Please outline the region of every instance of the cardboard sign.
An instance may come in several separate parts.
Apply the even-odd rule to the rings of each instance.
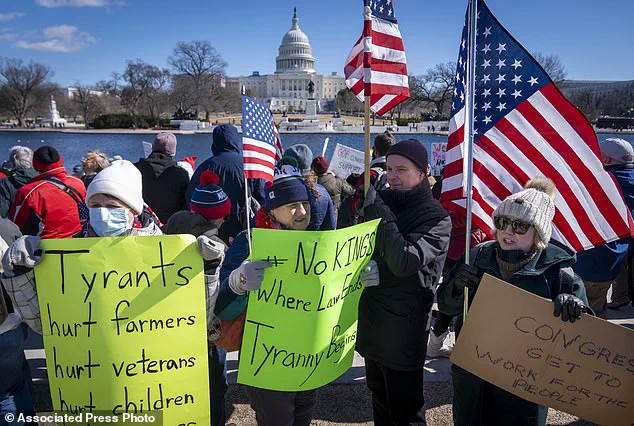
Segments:
[[[452,362],[491,383],[524,399],[563,411],[602,425],[629,426],[634,422],[634,331],[585,314],[575,323],[564,322],[558,317],[553,316],[553,302],[534,295],[486,274],[480,284],[451,357]]]
[[[351,368],[357,334],[358,304],[363,285],[359,278],[359,272],[371,258],[374,250],[376,230],[379,220],[336,231],[311,232],[253,229],[253,259],[270,261],[274,266],[266,270],[262,287],[250,294],[238,369],[238,382],[266,389],[285,391],[297,391],[314,389],[329,383]]]
[[[42,240],[43,261],[35,270],[40,308],[48,374],[54,411],[74,414],[97,411],[117,416],[125,412],[141,415],[162,412],[165,425],[210,424],[206,317],[203,263],[192,235],[174,236],[99,238]]]
[[[351,173],[358,173],[360,174],[364,172],[364,152],[337,143],[330,163],[329,170],[335,173],[336,176],[342,179],[346,179]]]
[[[431,143],[431,155],[430,164],[432,175],[436,176],[440,175],[442,170],[446,163],[446,159],[447,143]]]

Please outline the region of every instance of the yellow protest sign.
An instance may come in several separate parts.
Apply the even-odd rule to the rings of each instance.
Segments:
[[[55,411],[68,413],[97,412],[115,415],[127,412],[141,415],[161,411],[165,425],[209,425],[209,397],[205,299],[203,263],[192,235],[42,240],[44,260],[35,270],[42,322],[47,367],[53,405]]]
[[[606,426],[631,425],[634,420],[634,332],[624,327],[584,314],[578,322],[570,323],[553,316],[553,302],[534,295],[489,275],[484,275],[451,357],[453,363],[491,383],[524,399],[554,408]]]
[[[238,382],[266,389],[285,391],[297,391],[314,389],[332,381],[349,369],[352,363],[357,333],[358,305],[363,286],[359,279],[359,271],[370,260],[374,250],[376,230],[379,220],[336,231],[311,232],[253,229],[253,260],[269,260],[274,266],[267,269],[260,290],[250,293],[238,370]]]

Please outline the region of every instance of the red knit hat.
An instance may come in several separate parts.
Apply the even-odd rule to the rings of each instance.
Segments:
[[[33,168],[40,173],[60,167],[64,167],[63,161],[58,151],[54,148],[50,146],[42,146],[34,151],[33,156]]]
[[[192,195],[190,203],[190,210],[201,215],[206,218],[211,220],[224,218],[230,215],[231,209],[231,201],[223,190],[218,184],[220,179],[212,170],[205,170],[200,177],[200,183],[195,189]]]

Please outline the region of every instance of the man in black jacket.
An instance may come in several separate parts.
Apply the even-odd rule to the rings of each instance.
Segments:
[[[183,168],[179,167],[173,159],[176,153],[177,140],[175,134],[168,132],[160,132],[156,137],[152,147],[152,153],[146,158],[140,159],[135,165],[140,171],[142,175],[143,199],[157,215],[162,223],[166,223],[171,215],[186,208],[185,194],[189,183],[189,175]]]
[[[362,205],[363,220],[381,219],[376,238],[376,247],[373,259],[363,271],[361,277],[367,287],[360,298],[357,350],[365,359],[367,385],[372,392],[375,425],[425,425],[423,377],[431,307],[434,301],[434,290],[440,277],[447,252],[451,228],[451,221],[447,211],[433,198],[426,174],[428,159],[424,146],[417,140],[411,139],[394,144],[386,156],[388,189],[377,191],[371,185]]]

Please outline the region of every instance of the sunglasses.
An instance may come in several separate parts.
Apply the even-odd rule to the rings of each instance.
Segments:
[[[494,224],[496,229],[502,231],[506,230],[510,224],[512,229],[515,233],[519,235],[523,235],[528,232],[532,225],[529,223],[522,221],[500,216],[494,218]]]

